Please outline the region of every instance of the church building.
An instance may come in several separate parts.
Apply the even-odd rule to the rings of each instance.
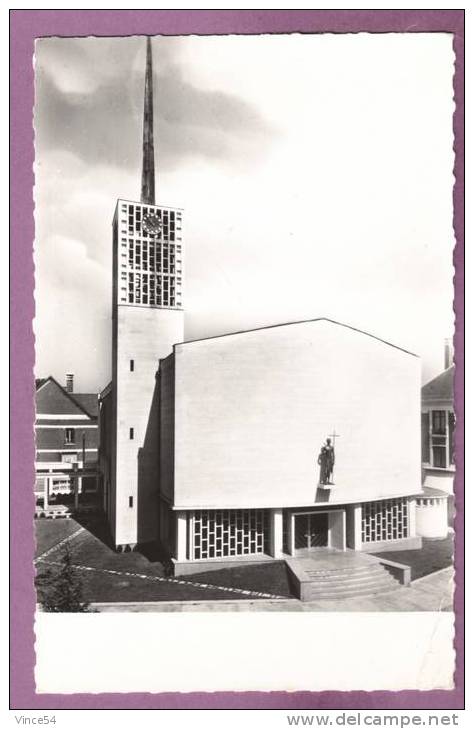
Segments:
[[[155,204],[151,39],[147,40],[141,201],[118,200],[113,221],[113,379],[100,396],[100,460],[105,508],[115,548],[126,551],[146,542],[161,542],[178,575],[247,561],[278,559],[321,548],[374,552],[421,547],[416,531],[416,496],[421,492],[420,469],[420,360],[416,355],[350,326],[323,318],[281,324],[194,341],[184,341],[184,271],[183,210]]]

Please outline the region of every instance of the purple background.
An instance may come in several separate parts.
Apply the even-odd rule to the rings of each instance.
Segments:
[[[10,320],[11,342],[10,396],[11,530],[10,535],[11,709],[277,709],[299,710],[320,709],[462,709],[464,705],[464,380],[464,10],[458,10],[193,10],[14,10],[10,12],[11,47],[11,198],[11,259]],[[454,691],[350,692],[243,693],[141,694],[82,694],[68,695],[36,694],[33,675],[35,661],[33,628],[35,601],[33,586],[34,440],[34,339],[32,325],[34,314],[34,271],[32,253],[34,234],[33,176],[34,144],[32,117],[34,94],[33,56],[35,38],[43,36],[113,36],[143,34],[198,34],[318,32],[448,32],[453,33],[456,64],[454,83],[456,110],[454,116],[455,150],[454,223],[457,244],[454,252],[456,331],[455,335],[456,459],[456,591],[455,595],[457,664]]]

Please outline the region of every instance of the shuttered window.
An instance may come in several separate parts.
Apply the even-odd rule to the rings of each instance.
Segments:
[[[430,463],[430,444],[429,421],[429,413],[422,413],[421,420],[422,444],[422,459],[423,463]]]
[[[450,412],[448,420],[449,438],[449,464],[452,465],[454,464],[454,441],[455,419],[454,412]]]

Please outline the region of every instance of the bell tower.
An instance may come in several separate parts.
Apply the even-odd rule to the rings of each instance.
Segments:
[[[119,549],[134,548],[137,544],[155,541],[158,536],[158,505],[159,485],[158,422],[159,418],[157,376],[160,360],[170,354],[175,343],[184,341],[184,317],[182,296],[183,268],[183,212],[181,208],[155,204],[155,177],[153,111],[153,74],[151,41],[148,36],[146,43],[146,62],[144,96],[142,176],[140,202],[121,199],[117,201],[113,222],[112,381],[113,413],[112,433],[111,494],[108,517],[115,546]]]

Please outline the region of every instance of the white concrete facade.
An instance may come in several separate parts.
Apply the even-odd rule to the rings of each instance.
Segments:
[[[354,329],[328,320],[313,320],[176,345],[173,353],[161,366],[161,400],[166,412],[161,414],[160,483],[162,497],[169,506],[168,516],[176,526],[166,531],[174,536],[168,546],[178,572],[185,572],[243,559],[281,558],[298,552],[302,515],[326,516],[318,538],[322,546],[339,550],[379,551],[421,546],[416,531],[415,497],[420,491],[420,439],[419,416],[420,360],[414,355]],[[334,483],[321,489],[317,459],[320,447],[336,428],[337,435]],[[251,518],[261,527],[252,527]],[[204,549],[194,547],[203,541]]]
[[[232,551],[223,549],[210,553],[205,558],[197,557],[194,551],[197,539],[210,540],[209,533],[195,529],[195,521],[200,512],[183,511],[167,512],[167,517],[172,525],[170,541],[163,537],[162,543],[168,550],[173,562],[175,574],[185,574],[239,565],[244,561],[253,562],[265,562],[271,559],[286,559],[290,557],[304,557],[325,548],[339,552],[352,551],[374,552],[395,551],[403,549],[418,549],[421,545],[421,534],[416,532],[415,498],[407,497],[401,500],[405,503],[406,522],[400,522],[398,531],[403,530],[403,536],[399,539],[396,530],[379,530],[373,541],[364,541],[362,537],[364,524],[362,513],[362,504],[353,504],[337,507],[314,507],[310,509],[267,509],[266,535],[257,549],[245,551],[243,540],[239,549]],[[325,524],[319,534],[311,533],[311,517],[325,517]],[[225,528],[218,532],[221,543],[226,539]],[[214,510],[206,513],[215,515],[227,513]],[[379,502],[389,508],[391,500]],[[309,540],[305,543],[301,542],[302,533]],[[162,527],[162,535],[168,528],[164,523]],[[227,547],[232,538],[227,537]]]
[[[361,332],[327,320],[314,320],[177,345],[174,350],[175,374],[174,476],[173,509],[274,508],[308,506],[318,503],[343,504],[413,495],[420,491],[420,438],[419,415],[420,362],[417,357]],[[335,427],[337,432],[334,486],[323,492],[318,486],[317,455],[322,444]]]

